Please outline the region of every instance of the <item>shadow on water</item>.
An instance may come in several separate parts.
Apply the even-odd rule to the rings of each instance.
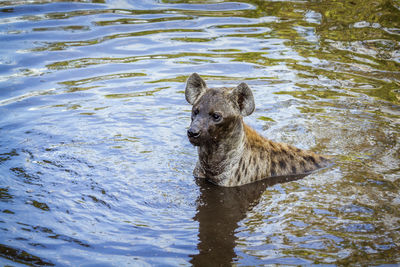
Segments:
[[[237,256],[235,252],[236,241],[237,239],[235,235],[239,222],[244,219],[249,211],[258,204],[263,194],[267,188],[279,183],[284,183],[301,179],[308,175],[294,175],[292,176],[280,176],[237,187],[220,187],[213,184],[204,179],[197,179],[196,182],[200,189],[200,195],[197,201],[197,212],[193,220],[199,221],[199,238],[198,249],[199,253],[196,255],[192,255],[191,263],[195,266],[230,266]]]

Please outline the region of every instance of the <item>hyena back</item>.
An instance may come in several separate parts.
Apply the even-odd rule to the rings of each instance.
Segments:
[[[194,176],[207,179],[220,186],[237,186],[274,176],[305,174],[328,165],[330,160],[311,151],[302,150],[287,144],[274,142],[263,137],[243,122],[243,117],[251,114],[255,110],[254,98],[251,90],[244,82],[233,88],[208,88],[203,79],[198,74],[194,73],[187,80],[185,95],[187,101],[193,105],[192,109],[191,124],[187,133],[190,142],[198,148],[198,161],[194,170]]]

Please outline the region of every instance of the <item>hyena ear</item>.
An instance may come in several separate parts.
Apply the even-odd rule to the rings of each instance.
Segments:
[[[234,88],[230,94],[233,101],[237,103],[240,110],[241,115],[243,116],[247,116],[253,113],[255,106],[254,98],[251,90],[247,84],[243,82],[243,83],[239,84],[236,88]]]
[[[192,73],[194,74],[191,74],[187,81],[186,86],[185,93],[185,97],[188,103],[189,103],[193,105],[202,93],[206,90],[207,86],[205,82],[197,73]]]

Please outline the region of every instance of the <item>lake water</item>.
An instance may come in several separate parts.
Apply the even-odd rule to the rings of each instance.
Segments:
[[[6,0],[0,2],[0,261],[1,265],[112,266],[219,266],[300,265],[321,264],[344,265],[400,264],[400,0],[244,1],[240,2],[208,1],[103,0],[61,1],[39,0]],[[268,138],[336,157],[336,165],[302,178],[272,179],[238,188],[221,188],[193,178],[192,173],[197,157],[196,149],[187,140],[186,131],[190,123],[190,106],[184,98],[185,79],[194,71],[202,75],[210,86],[234,86],[245,80],[253,90],[256,101],[256,111],[244,121]]]

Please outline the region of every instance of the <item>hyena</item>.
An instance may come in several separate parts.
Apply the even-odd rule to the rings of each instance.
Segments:
[[[325,157],[318,155],[311,151],[303,150],[287,144],[274,142],[263,137],[243,122],[243,117],[250,115],[256,109],[252,92],[246,83],[241,83],[235,88],[208,88],[205,82],[197,73],[193,73],[187,80],[185,95],[187,102],[192,105],[191,124],[187,132],[189,140],[193,145],[198,147],[198,160],[193,173],[195,177],[204,178],[218,185],[228,187],[239,186],[269,177],[305,174],[328,165],[330,160]]]

